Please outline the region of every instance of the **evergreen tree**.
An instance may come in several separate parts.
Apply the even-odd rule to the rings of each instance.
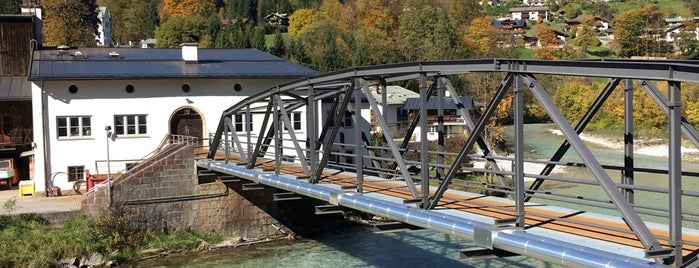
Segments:
[[[269,53],[282,58],[286,56],[286,45],[285,45],[281,31],[277,31],[274,36],[274,42],[272,46],[269,50]]]
[[[255,27],[252,34],[250,44],[252,48],[255,48],[259,50],[265,51],[266,49],[265,36],[265,32],[263,27],[259,26]]]
[[[310,57],[308,55],[304,43],[299,40],[295,39],[290,39],[289,53],[291,60],[293,60],[297,63],[305,66],[309,66],[311,63]]]
[[[246,33],[243,29],[242,26],[239,26],[232,30],[233,47],[237,48],[249,48],[250,46],[248,37]]]
[[[231,42],[231,30],[230,32],[231,27],[223,27],[218,33],[215,37],[215,42],[214,47],[217,48],[229,48],[233,47],[232,43]]]
[[[21,0],[3,0],[0,4],[0,14],[19,14],[20,12],[20,8]]]
[[[316,65],[319,71],[324,72],[332,71],[340,69],[342,66],[342,59],[339,52],[334,36],[330,33],[326,33],[323,42],[324,46],[318,59]]]
[[[158,27],[159,23],[158,4],[158,0],[150,0],[144,21],[145,23],[143,30],[143,36],[146,38],[155,38],[155,29]]]

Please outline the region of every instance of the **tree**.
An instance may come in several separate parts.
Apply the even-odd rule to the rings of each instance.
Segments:
[[[699,55],[699,41],[695,38],[696,34],[692,31],[682,31],[675,35],[675,44],[679,51],[681,59],[696,59]]]
[[[289,23],[288,32],[290,36],[294,38],[298,38],[314,28],[316,18],[315,14],[317,13],[313,9],[304,8],[297,10],[289,16]]]
[[[398,37],[396,37],[402,58],[405,61],[433,60],[448,59],[454,56],[456,44],[455,32],[447,20],[446,13],[443,9],[436,7],[426,5],[419,9],[409,9],[403,12],[399,19]]]
[[[311,60],[307,53],[306,48],[303,42],[300,41],[295,39],[290,39],[289,50],[289,58],[294,61],[298,64],[301,64],[305,66],[309,66],[311,64]]]
[[[555,60],[560,58],[557,54],[559,46],[555,31],[551,27],[544,23],[536,24],[536,36],[538,40],[539,46],[534,53],[534,57],[540,59],[546,59]]]
[[[498,34],[499,34],[491,22],[487,17],[479,17],[472,20],[468,26],[466,34],[464,36],[464,41],[473,53],[472,57],[481,58],[491,55],[491,49],[495,48]]]
[[[593,47],[598,46],[601,44],[600,40],[595,36],[594,27],[595,20],[593,16],[589,14],[585,14],[579,17],[581,24],[581,26],[576,35],[574,41],[576,45],[582,47],[584,51],[589,47]]]
[[[199,14],[200,8],[199,1],[195,0],[162,0],[162,11],[160,20],[164,22],[173,17],[187,17]]]
[[[343,67],[344,66],[341,55],[337,47],[337,44],[334,36],[328,32],[326,32],[323,41],[324,46],[318,59],[316,65],[318,70],[322,72],[334,71]]]
[[[263,27],[259,26],[255,27],[252,34],[250,43],[251,47],[255,48],[262,51],[266,50],[265,36],[265,32]]]
[[[698,16],[699,14],[699,0],[687,0],[686,2],[687,6],[694,16]]]
[[[247,34],[244,30],[242,26],[235,27],[232,31],[233,47],[238,48],[249,48],[250,46],[249,39]]]
[[[0,5],[0,14],[19,14],[20,12],[20,8],[21,0],[4,0]]]
[[[215,36],[214,47],[217,48],[229,48],[233,47],[232,43],[231,42],[231,36],[232,34],[230,30],[231,29],[230,27],[226,27],[217,32],[217,35]]]
[[[157,40],[156,47],[161,48],[179,48],[182,43],[204,41],[207,34],[207,20],[200,16],[190,16],[188,17],[172,17],[156,29],[155,35]]]
[[[143,34],[144,38],[155,38],[155,30],[159,24],[158,5],[158,0],[150,0],[148,7],[145,14],[143,30]]]
[[[656,5],[652,5],[623,12],[617,16],[614,23],[615,27],[615,38],[612,44],[617,51],[617,54],[623,57],[639,56],[643,56],[655,53],[662,53],[665,48],[662,41],[655,37],[664,33],[664,15]]]
[[[57,46],[62,45],[86,47],[96,47],[95,38],[99,21],[96,10],[97,6],[94,0],[63,0],[61,1],[44,1],[42,4],[44,11],[44,23],[43,25],[44,45],[49,46]]]
[[[277,31],[274,36],[274,41],[273,45],[269,48],[269,52],[274,55],[278,57],[284,57],[286,54],[286,46],[281,31]]]

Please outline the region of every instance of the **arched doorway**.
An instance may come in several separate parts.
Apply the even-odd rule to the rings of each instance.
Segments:
[[[194,137],[198,138],[198,141],[201,142],[203,137],[203,120],[201,116],[198,112],[191,108],[181,108],[180,110],[176,111],[170,120],[170,134],[177,135],[182,135]]]

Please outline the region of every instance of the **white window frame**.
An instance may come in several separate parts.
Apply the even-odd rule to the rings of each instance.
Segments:
[[[249,120],[244,119],[247,117],[245,114],[235,114],[231,116],[232,121],[235,132],[244,132],[250,130],[252,131],[253,121],[253,117],[251,114]]]
[[[289,114],[289,115],[293,130],[301,130],[302,128],[302,113],[300,112],[293,112]]]
[[[130,114],[126,115],[114,115],[114,133],[118,136],[130,136],[147,135],[147,115],[143,114]],[[120,117],[122,121],[122,125],[117,123]],[[134,121],[130,121],[131,118]],[[129,128],[133,128],[133,132],[132,129]]]
[[[56,134],[59,139],[74,138],[87,138],[91,137],[91,116],[56,116]],[[65,133],[63,135],[60,131],[64,129]],[[74,122],[75,119],[78,122]]]

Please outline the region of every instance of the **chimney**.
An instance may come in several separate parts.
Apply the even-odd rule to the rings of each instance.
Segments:
[[[182,49],[182,59],[187,63],[196,63],[198,60],[198,53],[197,49],[198,47],[198,43],[184,43],[181,45]]]

